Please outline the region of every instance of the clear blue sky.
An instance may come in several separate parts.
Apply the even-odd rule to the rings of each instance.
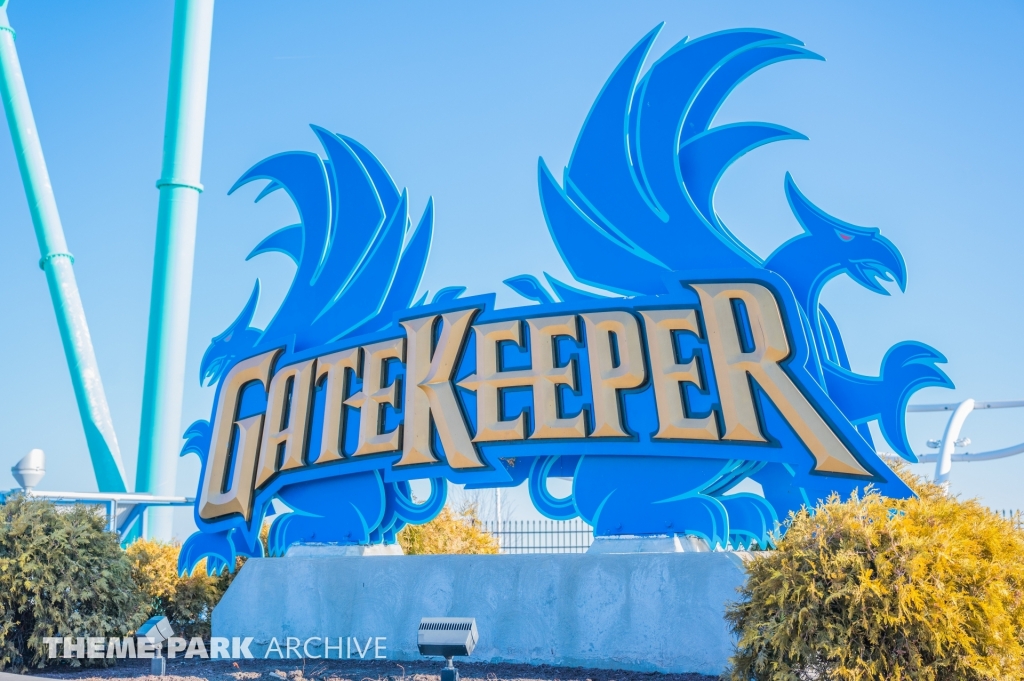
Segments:
[[[249,165],[280,150],[318,150],[310,122],[355,137],[370,148],[409,192],[416,217],[430,195],[437,204],[436,236],[423,287],[467,285],[471,292],[500,291],[504,277],[546,271],[568,277],[547,234],[536,193],[536,163],[542,155],[553,170],[564,166],[589,107],[608,75],[628,49],[658,22],[668,22],[654,49],[655,57],[681,38],[733,27],[758,26],[791,34],[828,60],[788,62],[766,68],[737,89],[716,121],[764,120],[806,133],[810,141],[777,143],[751,153],[727,172],[715,204],[728,226],[762,256],[799,230],[781,192],[784,173],[790,170],[806,195],[828,212],[856,224],[878,226],[904,253],[909,269],[908,292],[883,299],[843,278],[828,284],[823,298],[844,331],[855,371],[875,374],[886,348],[901,340],[919,339],[945,352],[957,390],[921,392],[914,402],[1024,399],[1024,356],[1015,350],[1024,332],[1020,311],[1024,121],[1024,10],[1019,2],[954,3],[691,2],[381,3],[220,0],[216,10],[189,348],[183,426],[208,416],[214,390],[198,386],[198,363],[210,339],[236,317],[258,275],[266,288],[256,324],[266,322],[290,282],[291,264],[283,257],[265,256],[247,263],[243,258],[262,237],[293,220],[294,210],[281,192],[254,206],[254,186],[228,198],[226,191]],[[151,273],[172,14],[171,0],[72,3],[55,0],[12,0],[9,12],[108,395],[129,476],[134,477]],[[96,489],[9,136],[0,135],[0,201],[4,242],[0,252],[0,344],[4,359],[0,411],[3,448],[0,487],[14,486],[6,468],[34,446],[46,450],[49,463],[45,489]],[[953,467],[953,490],[1001,508],[1022,508],[1024,457]],[[974,451],[1024,441],[1024,411],[975,413],[964,428]],[[945,417],[911,416],[911,443],[922,452],[927,438],[940,436]],[[193,456],[179,467],[178,492],[193,494],[199,467]]]

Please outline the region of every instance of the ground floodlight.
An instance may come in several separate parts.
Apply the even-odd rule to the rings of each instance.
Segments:
[[[174,633],[166,616],[159,615],[149,618],[139,629],[136,634],[137,637],[146,639],[158,646],[168,639],[172,637]]]
[[[158,652],[151,660],[151,676],[164,676],[166,672],[166,660],[160,652],[160,646],[175,634],[166,616],[157,615],[152,617],[143,624],[136,633],[137,637],[148,641],[156,646]]]
[[[467,656],[471,654],[479,638],[475,618],[437,617],[433,618],[422,618],[418,630],[418,647],[421,655],[430,656],[443,656],[447,663],[441,672],[441,681],[459,681],[459,674],[452,661],[453,656]]]
[[[18,462],[11,470],[13,476],[21,488],[28,492],[40,483],[45,474],[45,456],[43,450],[39,449],[32,449],[29,453]]]

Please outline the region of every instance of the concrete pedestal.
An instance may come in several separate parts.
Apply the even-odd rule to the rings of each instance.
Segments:
[[[297,544],[288,548],[285,555],[286,558],[297,557],[385,556],[400,556],[405,554],[402,548],[398,543],[389,545],[379,544],[365,546],[361,545],[306,544]]]
[[[710,552],[710,549],[705,539],[691,536],[666,535],[658,536],[641,536],[624,535],[611,537],[596,537],[588,550],[588,554],[652,553]]]
[[[623,553],[593,554],[464,556],[362,556],[312,555],[249,559],[213,613],[213,636],[254,638],[250,648],[255,657],[277,658],[273,638],[285,657],[288,643],[294,644],[290,657],[324,655],[323,637],[329,637],[329,657],[385,657],[398,661],[422,659],[416,647],[419,618],[431,616],[475,616],[480,634],[473,661],[499,661],[648,671],[722,673],[733,650],[733,641],[723,617],[726,603],[737,598],[736,590],[744,581],[743,554],[723,552]]]

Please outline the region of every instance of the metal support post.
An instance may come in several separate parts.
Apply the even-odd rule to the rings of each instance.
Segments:
[[[15,32],[10,26],[7,15],[7,0],[0,0],[0,89],[41,255],[39,265],[45,274],[54,308],[91,459],[99,490],[105,492],[126,492],[124,471],[119,449],[73,270],[73,258],[68,250],[15,45]]]
[[[976,402],[972,399],[966,399],[956,407],[947,424],[940,445],[940,449],[933,481],[948,491],[953,452],[962,427],[966,419],[974,409]]]
[[[198,202],[202,187],[200,177],[214,4],[214,0],[176,0],[161,179],[156,183],[160,193],[139,446],[136,492],[162,495],[174,495],[178,456],[181,443],[181,418]],[[172,517],[169,509],[150,509],[146,532],[153,538],[171,539]]]

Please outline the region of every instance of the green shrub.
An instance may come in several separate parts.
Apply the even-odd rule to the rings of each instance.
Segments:
[[[0,507],[0,669],[11,668],[20,670],[45,664],[48,651],[41,638],[48,636],[122,636],[134,633],[149,615],[149,605],[133,578],[131,568],[115,534],[107,532],[105,520],[94,507],[75,505],[58,509],[53,503],[14,495]]]
[[[747,563],[748,581],[726,616],[740,640],[729,677],[734,681],[858,680],[1007,681],[1024,679],[1024,532],[978,503],[947,497],[939,487],[909,479],[920,496],[916,499],[895,501],[871,492],[842,501],[834,495],[810,513],[805,510],[791,516],[777,550],[763,554]]]
[[[460,511],[453,511],[446,506],[431,522],[421,525],[407,525],[398,533],[398,541],[406,554],[499,554],[498,540],[480,526],[474,506],[468,506]]]

